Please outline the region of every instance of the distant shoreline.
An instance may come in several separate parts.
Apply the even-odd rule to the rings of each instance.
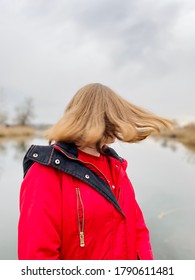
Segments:
[[[32,136],[32,137],[36,136],[43,137],[43,135],[44,131],[50,127],[50,125],[0,125],[0,139],[7,138],[25,137]]]
[[[35,137],[43,137],[43,135],[44,131],[51,125],[29,125],[25,126],[9,125],[0,125],[0,140],[6,140],[11,139],[9,140],[15,139],[15,140],[20,138],[20,139],[28,137],[32,138]],[[164,138],[173,140],[181,143],[195,151],[195,123],[188,123],[190,124],[182,125],[175,125],[172,130],[163,131],[159,134],[155,133],[151,136],[159,139],[160,138]]]
[[[14,125],[0,125],[0,138],[9,137],[13,137],[30,136],[34,136],[35,132],[35,128],[29,125],[28,126]]]

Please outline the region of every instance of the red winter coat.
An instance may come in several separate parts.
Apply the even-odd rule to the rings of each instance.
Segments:
[[[142,213],[135,199],[134,190],[126,172],[127,162],[119,158],[113,150],[109,148],[108,156],[110,161],[111,174],[115,185],[119,191],[114,198],[106,185],[99,189],[100,184],[106,184],[104,180],[97,182],[99,180],[93,171],[94,167],[79,161],[77,157],[76,147],[63,143],[62,145],[46,146],[32,146],[27,153],[24,160],[24,167],[26,175],[22,183],[20,195],[20,215],[18,231],[18,258],[23,260],[28,259],[33,259],[46,260],[50,259],[87,260],[116,260],[139,259],[146,260],[153,259],[148,230],[145,224]]]

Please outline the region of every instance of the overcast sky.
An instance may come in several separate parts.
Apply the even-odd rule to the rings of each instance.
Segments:
[[[195,115],[195,0],[76,0],[0,0],[0,80],[1,98],[5,107],[9,110],[22,102],[27,97],[33,97],[36,115],[36,122],[53,123],[62,115],[64,108],[69,100],[80,87],[90,82],[101,82],[112,88],[131,102],[167,117],[178,118],[190,117]]]

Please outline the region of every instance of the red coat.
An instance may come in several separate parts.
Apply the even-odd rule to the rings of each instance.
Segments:
[[[86,183],[89,176],[85,174],[85,181],[62,171],[49,165],[53,160],[55,164],[59,166],[66,154],[59,147],[54,146],[51,154],[47,161],[42,160],[43,156],[39,162],[35,162],[28,171],[22,183],[20,197],[20,215],[18,231],[18,259],[36,259],[45,260],[50,259],[111,260],[118,260],[137,259],[148,260],[153,258],[149,237],[149,233],[144,221],[142,213],[135,199],[134,190],[126,172],[127,164],[125,160],[121,161],[109,155],[112,176],[115,184],[119,190],[116,196],[117,202],[120,207],[120,210],[103,195]],[[54,151],[60,150],[61,154],[61,160],[57,161],[54,157]],[[36,159],[37,155],[34,149],[31,153]]]

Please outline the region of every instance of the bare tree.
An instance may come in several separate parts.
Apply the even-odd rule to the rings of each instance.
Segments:
[[[16,113],[15,122],[17,125],[21,125],[23,126],[28,125],[35,116],[34,112],[34,108],[33,99],[31,98],[26,98],[23,104],[17,107],[16,108]]]

